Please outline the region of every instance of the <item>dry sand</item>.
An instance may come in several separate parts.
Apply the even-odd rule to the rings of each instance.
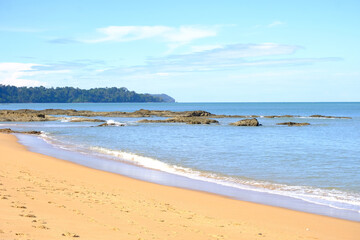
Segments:
[[[23,146],[18,143],[15,136],[0,133],[0,240],[25,239],[47,240],[52,239],[116,239],[230,239],[303,239],[345,240],[349,239],[360,240],[360,222],[354,222],[235,200],[205,193],[158,185],[88,168],[40,154],[30,152]]]

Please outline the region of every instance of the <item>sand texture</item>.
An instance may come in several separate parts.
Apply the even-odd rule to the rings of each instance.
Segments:
[[[312,240],[316,239],[335,240],[360,239],[360,222],[354,222],[240,201],[200,192],[158,185],[132,179],[118,175],[91,169],[47,156],[30,152],[23,146],[18,144],[15,136],[7,134],[0,134],[0,240],[27,239],[41,240],[58,239],[99,239],[103,240],[118,239],[142,240],[159,239],[241,239]]]

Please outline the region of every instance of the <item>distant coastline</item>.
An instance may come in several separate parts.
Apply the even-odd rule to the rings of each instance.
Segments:
[[[175,102],[175,99],[165,94],[143,94],[130,91],[126,87],[118,88],[114,87],[108,88],[100,88],[84,89],[69,87],[46,88],[42,86],[40,87],[19,87],[7,85],[0,85],[0,103],[83,103],[87,102],[100,103],[110,103],[133,102]]]

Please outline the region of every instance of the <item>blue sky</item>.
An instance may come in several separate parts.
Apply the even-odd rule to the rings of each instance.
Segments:
[[[360,101],[360,1],[239,1],[154,1],[81,1],[36,1],[0,0],[0,84],[23,86],[38,86],[55,87],[70,86],[83,88],[106,87],[124,87],[141,93],[167,93],[180,102],[262,102],[285,101]]]

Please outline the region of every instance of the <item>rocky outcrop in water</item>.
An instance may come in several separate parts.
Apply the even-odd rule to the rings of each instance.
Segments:
[[[281,125],[294,126],[306,126],[311,124],[309,123],[303,123],[289,122],[285,122],[281,123],[277,123],[277,125]]]
[[[4,111],[0,111],[0,122],[7,122],[12,121],[23,122],[42,121],[53,121],[58,120],[58,118],[53,116],[46,115],[42,113],[33,112],[19,111],[14,111],[2,110]]]
[[[107,122],[102,124],[101,124],[96,127],[100,127],[115,126],[126,126],[126,124],[114,122],[108,122],[110,123]]]
[[[351,119],[351,117],[347,117],[335,116],[331,116],[317,115],[312,115],[308,117],[315,118],[326,118],[341,119]]]
[[[88,118],[64,118],[66,119],[62,119],[67,121],[70,122],[105,122],[105,120],[96,119]]]
[[[252,118],[254,119],[245,119],[232,123],[230,123],[230,125],[237,126],[261,126],[256,118]]]
[[[163,120],[149,120],[147,119],[137,121],[140,123],[177,123],[196,124],[210,124],[214,123],[218,124],[219,123],[217,120],[200,117],[173,117],[175,118],[171,118]]]
[[[46,121],[57,121],[78,122],[105,122],[104,120],[88,118],[83,118],[79,117],[73,118],[60,117],[52,116],[48,114],[45,112],[36,111],[32,110],[17,110],[15,111],[3,110],[1,111],[0,112],[0,122],[25,122]],[[60,115],[64,115],[66,114],[62,114]]]
[[[297,115],[272,115],[268,116],[264,116],[264,118],[287,118],[300,117]]]
[[[42,133],[39,131],[15,131],[9,128],[4,128],[6,129],[0,129],[0,133],[5,133],[9,134],[11,133],[15,133],[30,134],[39,135]]]
[[[128,117],[135,118],[154,117],[152,116],[161,117],[167,117],[171,118],[180,117],[197,117],[220,118],[259,118],[260,116],[257,115],[219,115],[213,114],[209,112],[200,110],[192,111],[183,111],[177,112],[166,110],[150,110],[142,109],[132,112],[123,112],[119,111],[105,112],[96,112],[92,111],[82,110],[66,109],[68,110],[60,109],[30,110],[31,109],[22,109],[20,110],[0,110],[0,121],[52,121],[59,120],[58,115],[64,116],[91,117],[103,116],[104,117]],[[263,116],[260,117],[266,118],[286,118],[301,117],[296,115],[272,115],[270,116]],[[327,118],[352,119],[349,117],[328,116],[320,115],[312,115],[309,117],[316,118]],[[81,121],[103,121],[101,120],[85,120],[78,120]]]

